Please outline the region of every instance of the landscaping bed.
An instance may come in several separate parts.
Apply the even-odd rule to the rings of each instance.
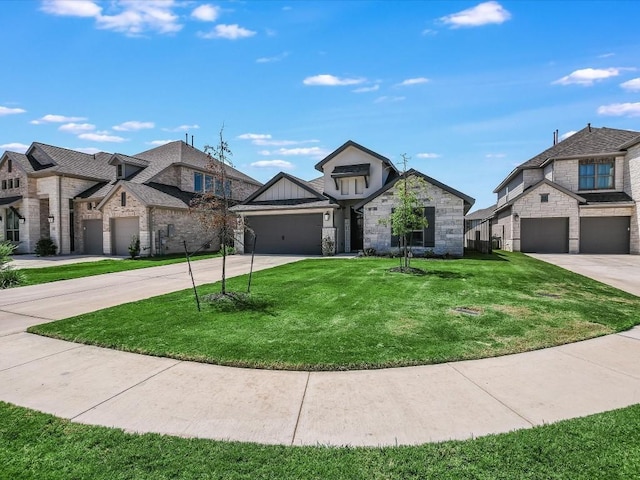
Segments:
[[[192,290],[186,290],[30,328],[31,332],[74,341],[134,352],[234,366],[277,369],[320,370],[362,369],[437,363],[517,353],[577,341],[627,329],[640,322],[640,298],[521,254],[500,252],[489,255],[474,255],[456,260],[413,260],[412,266],[424,270],[426,275],[411,275],[390,272],[398,260],[374,258],[307,260],[253,273],[251,301],[235,306],[203,304],[202,312],[197,312]],[[247,277],[228,279],[228,290],[241,291],[246,289]],[[219,285],[199,286],[201,295],[218,292]]]

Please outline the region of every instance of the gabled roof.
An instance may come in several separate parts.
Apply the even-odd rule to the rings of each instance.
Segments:
[[[465,216],[465,220],[484,220],[493,216],[495,210],[498,205],[495,204],[491,206],[483,209],[479,209]]]
[[[475,199],[436,180],[414,169],[410,169],[403,174],[386,183],[383,187],[365,199],[352,207],[356,210],[358,210],[371,201],[390,189],[400,180],[406,177],[417,176],[421,178],[430,184],[436,186],[449,193],[462,199],[465,205],[464,209],[465,213],[468,212],[475,202]]]
[[[97,206],[98,210],[104,206],[120,187],[137,198],[140,202],[146,206],[154,206],[168,208],[186,209],[190,207],[190,202],[197,194],[183,191],[175,187],[156,183],[142,184],[132,182],[124,180],[120,180],[110,188],[108,193]]]
[[[575,199],[579,203],[588,203],[585,197],[577,194],[560,185],[545,178],[544,179],[526,189],[521,193],[515,197],[504,204],[500,205],[495,211],[496,213],[503,210],[508,207],[512,205],[518,200],[534,191],[535,189],[544,184],[549,186]]]
[[[623,153],[626,144],[638,138],[640,132],[608,128],[607,127],[597,128],[589,125],[576,133],[540,153],[516,167],[495,189],[493,193],[497,193],[522,170],[526,169],[539,168],[548,161],[556,159],[605,155],[619,155]]]
[[[257,198],[279,181],[282,179],[286,179],[290,181],[311,194],[318,200],[327,200],[328,197],[319,192],[313,185],[299,178],[281,171],[269,181],[242,202],[239,205],[247,205],[252,203]]]
[[[356,143],[349,139],[348,141],[315,165],[315,169],[322,172],[322,168],[325,164],[350,147],[355,148],[379,160],[389,167],[394,171],[398,173],[397,169],[389,159],[363,146]]]
[[[111,165],[115,165],[119,164],[124,163],[144,168],[148,166],[150,162],[147,160],[137,158],[119,153],[114,153],[111,157],[108,163]]]
[[[115,176],[112,167],[109,166],[106,160],[110,154],[102,152],[95,154],[88,154],[60,147],[34,142],[25,153],[26,158],[34,172],[42,173],[49,172],[88,178],[99,180],[109,180]]]

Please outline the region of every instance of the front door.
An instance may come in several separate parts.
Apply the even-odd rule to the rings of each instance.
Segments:
[[[351,211],[351,251],[358,251],[363,249],[363,215],[352,210]]]

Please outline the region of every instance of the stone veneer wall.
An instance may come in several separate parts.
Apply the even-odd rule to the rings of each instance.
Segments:
[[[86,253],[84,241],[85,243],[83,224],[84,220],[101,220],[103,217],[101,211],[96,209],[95,206],[100,202],[96,201],[76,201],[74,207],[75,233],[75,242],[76,252],[81,253]],[[89,210],[87,206],[88,204],[92,204],[92,208]]]
[[[635,211],[631,217],[631,232],[630,253],[635,254],[640,254],[640,143],[628,149],[626,157],[625,168],[626,177],[625,192],[636,202]]]
[[[571,159],[569,160],[558,160],[554,161],[553,181],[558,184],[571,191],[579,194],[589,192],[601,192],[604,190],[579,190],[579,159]],[[624,157],[619,156],[615,158],[614,169],[614,188],[609,191],[622,191],[624,187],[624,174],[626,161]]]
[[[112,254],[112,236],[111,232],[112,224],[112,219],[122,217],[138,217],[139,221],[139,236],[141,249],[141,253],[149,252],[151,247],[148,221],[147,208],[135,196],[128,192],[120,186],[116,190],[102,208],[103,230],[103,250],[106,255]],[[121,194],[124,190],[127,194],[125,207],[121,205]]]
[[[464,252],[464,203],[462,199],[438,187],[428,184],[426,195],[430,198],[423,198],[425,208],[431,206],[435,207],[435,247],[413,247],[414,252],[421,253],[431,251],[438,255],[447,254],[458,257],[462,256]],[[389,253],[391,249],[391,227],[380,223],[381,219],[389,217],[395,204],[395,187],[376,198],[364,206],[364,248],[375,248],[377,253]]]
[[[167,209],[155,207],[151,209],[152,234],[154,239],[154,249],[153,254],[172,254],[184,252],[184,241],[186,241],[188,251],[193,252],[208,242],[209,246],[201,249],[201,251],[218,251],[220,247],[220,241],[218,232],[206,231],[200,223],[197,216],[190,214],[187,210]]]

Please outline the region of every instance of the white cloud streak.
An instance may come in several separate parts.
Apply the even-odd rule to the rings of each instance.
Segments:
[[[205,39],[222,39],[235,40],[254,36],[257,32],[241,27],[237,24],[225,25],[227,24],[220,24],[215,26],[213,30],[209,32],[198,32],[198,37]]]
[[[492,24],[501,24],[510,19],[512,15],[496,1],[488,1],[471,8],[452,14],[439,18],[442,22],[448,25],[452,28],[471,27],[477,27]]]
[[[174,128],[164,128],[161,130],[168,132],[185,132],[191,130],[199,129],[201,127],[197,124],[189,125],[184,124]]]
[[[566,85],[575,84],[585,86],[590,86],[599,81],[609,78],[617,76],[620,74],[620,69],[616,68],[598,69],[586,68],[577,70],[568,75],[561,78],[551,83],[553,84]]]
[[[368,87],[362,87],[352,90],[352,92],[357,93],[361,93],[374,92],[379,90],[379,85],[375,85]]]
[[[213,22],[219,17],[220,13],[220,7],[214,6],[209,4],[205,4],[197,7],[191,12],[191,17],[197,20],[207,22]]]
[[[382,96],[377,98],[374,101],[374,103],[387,103],[403,101],[407,98],[403,96]]]
[[[633,92],[640,91],[640,78],[635,78],[630,80],[629,80],[619,85],[625,90]]]
[[[52,15],[61,16],[90,17],[96,17],[101,14],[102,8],[94,2],[89,0],[46,0],[42,3],[41,10],[44,12]]]
[[[137,131],[145,129],[151,129],[155,127],[155,124],[152,122],[128,121],[118,125],[111,127],[117,131]]]
[[[246,133],[240,135],[236,137],[237,139],[248,140],[255,140],[259,139],[262,140],[266,139],[270,139],[273,137],[269,134],[262,134]]]
[[[11,151],[20,153],[24,153],[29,147],[29,145],[21,144],[23,143],[14,142],[13,143],[9,143],[0,145],[0,150]]]
[[[430,82],[429,81],[429,79],[424,77],[420,77],[416,78],[413,78],[407,79],[396,85],[399,86],[410,86],[422,84]]]
[[[175,140],[167,139],[166,139],[164,140],[156,140],[149,142],[147,142],[147,144],[155,146],[159,146],[167,144]]]
[[[250,166],[258,168],[277,168],[287,170],[293,170],[296,166],[290,162],[283,160],[260,160],[262,161],[257,161],[250,164]]]
[[[317,75],[308,77],[303,80],[303,84],[309,86],[344,86],[355,85],[363,83],[367,80],[363,78],[340,78],[333,75],[327,74],[321,74]]]
[[[103,133],[84,133],[79,135],[78,134],[78,138],[91,141],[98,142],[120,143],[126,141],[126,139],[122,137],[107,134]]]
[[[0,106],[0,116],[12,115],[17,114],[26,113],[26,110],[19,108],[13,108],[2,106]]]
[[[60,131],[74,134],[78,134],[95,130],[96,126],[92,124],[86,123],[81,124],[71,122],[73,123],[67,123],[61,126],[57,129]]]
[[[559,138],[561,141],[566,139],[578,132],[574,130],[571,131],[569,131],[561,135]]]
[[[619,103],[601,106],[597,109],[597,113],[601,115],[612,116],[626,116],[633,117],[640,116],[640,102],[636,102],[634,103]]]
[[[431,159],[440,158],[441,156],[440,154],[434,153],[419,153],[415,156],[418,158],[423,159]]]
[[[284,60],[289,54],[289,52],[283,52],[283,53],[270,57],[263,57],[256,59],[256,63],[269,63],[278,62]]]

